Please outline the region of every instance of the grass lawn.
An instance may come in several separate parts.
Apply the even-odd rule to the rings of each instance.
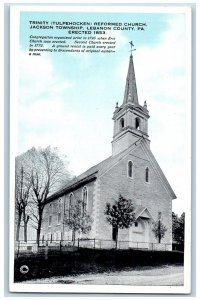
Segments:
[[[184,256],[182,252],[172,251],[149,251],[128,249],[126,250],[118,250],[80,249],[79,251],[66,253],[62,254],[58,253],[54,253],[54,255],[50,256],[46,259],[42,256],[39,257],[36,255],[32,257],[21,257],[15,260],[15,282],[41,278],[47,278],[55,276],[60,276],[96,273],[111,272],[130,270],[136,270],[136,268],[153,267],[158,267],[164,265],[172,265],[183,264],[183,258]],[[20,271],[20,268],[25,265],[28,267],[28,272],[24,274]]]

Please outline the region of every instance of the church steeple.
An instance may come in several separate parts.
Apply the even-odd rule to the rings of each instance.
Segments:
[[[123,104],[125,104],[129,102],[132,103],[138,104],[138,99],[137,90],[135,74],[133,60],[133,56],[131,52],[129,63],[128,72],[126,80],[126,83],[124,97]]]
[[[113,117],[114,123],[114,132],[112,144],[113,151],[113,155],[116,155],[122,151],[126,149],[136,142],[141,137],[145,138],[148,143],[150,142],[148,138],[148,122],[149,114],[147,108],[147,104],[145,100],[143,106],[139,105],[137,90],[136,80],[133,59],[132,51],[136,49],[132,49],[133,45],[131,41],[131,53],[129,61],[128,71],[126,80],[124,96],[123,102],[121,106],[118,106],[118,102],[116,105]]]

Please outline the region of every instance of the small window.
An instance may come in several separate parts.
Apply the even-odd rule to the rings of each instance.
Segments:
[[[113,241],[116,241],[117,237],[117,227],[114,227],[113,225],[112,230],[112,237]]]
[[[61,221],[61,213],[59,211],[57,218],[57,224],[60,225]]]
[[[53,239],[53,235],[51,233],[51,239],[50,240],[52,244]]]
[[[69,196],[69,210],[68,208],[69,214],[69,220],[71,218],[72,210],[73,212],[74,200],[74,196],[72,192]]]
[[[135,227],[138,227],[138,222],[133,223],[135,224]]]
[[[124,128],[124,118],[121,118],[120,120],[120,124],[121,128]]]
[[[62,199],[59,199],[58,204],[58,210],[60,213],[62,206]]]
[[[74,196],[72,192],[69,196],[69,211],[73,206],[73,201],[74,203],[73,199],[74,201]]]
[[[87,187],[85,187],[83,188],[82,201],[82,215],[84,216],[86,213],[87,206],[87,202],[88,194]]]
[[[67,211],[67,207],[68,201],[66,200],[68,200],[66,196],[65,197],[63,200],[63,206],[64,216],[66,212]]]
[[[135,128],[138,130],[140,130],[140,119],[137,117],[135,120]]]
[[[53,212],[53,204],[49,204],[49,214],[52,214]]]
[[[52,224],[52,216],[49,216],[49,228]]]
[[[145,181],[148,182],[149,182],[149,170],[148,166],[145,170]]]
[[[134,162],[130,161],[128,163],[128,176],[129,178],[133,178],[133,163]]]

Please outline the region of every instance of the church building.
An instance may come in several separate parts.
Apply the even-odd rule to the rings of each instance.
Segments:
[[[121,248],[140,248],[151,249],[154,247],[161,247],[158,249],[172,250],[172,201],[176,196],[156,160],[150,149],[150,142],[148,132],[148,126],[149,112],[145,100],[144,105],[139,105],[133,59],[132,52],[130,57],[123,102],[121,106],[116,105],[113,116],[114,130],[112,144],[112,155],[75,178],[63,188],[52,195],[47,199],[43,214],[41,237],[43,241],[47,240],[51,242],[63,240],[72,240],[72,232],[64,222],[65,214],[70,214],[70,210],[77,201],[81,201],[84,209],[93,219],[91,230],[86,234],[77,234],[77,238],[90,240],[95,239],[96,247],[107,248],[113,247],[116,238],[115,229],[106,220],[105,212],[106,203],[113,203],[118,200],[120,195],[127,199],[131,199],[135,210],[135,221],[131,227],[127,229],[119,229],[118,236],[118,246]],[[167,230],[164,237],[159,244],[152,229],[153,225],[159,218]]]

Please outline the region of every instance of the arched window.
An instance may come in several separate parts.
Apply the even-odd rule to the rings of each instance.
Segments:
[[[83,187],[82,196],[82,215],[84,216],[86,212],[87,204],[88,192],[87,187]]]
[[[140,130],[140,119],[137,117],[135,120],[135,128],[138,130]]]
[[[61,212],[59,212],[57,216],[57,225],[60,225],[61,223]]]
[[[53,212],[53,204],[50,203],[49,206],[49,214],[52,214]]]
[[[74,197],[73,193],[70,193],[69,198],[69,209],[68,207],[69,214],[69,218],[70,220],[71,216],[74,204]]]
[[[128,163],[128,176],[129,178],[133,178],[133,163],[134,162],[130,161]]]
[[[149,182],[149,170],[148,166],[145,170],[145,181],[148,182]]]
[[[120,125],[121,129],[124,128],[124,118],[121,118],[120,121]]]
[[[68,212],[68,198],[66,194],[63,200],[63,204],[64,216],[66,213],[67,210]]]
[[[52,225],[52,216],[50,214],[48,222],[48,226],[51,227]]]
[[[60,212],[62,207],[62,199],[61,197],[58,201],[58,212]]]
[[[69,211],[70,209],[71,207],[72,209],[74,197],[73,193],[70,193],[69,198]]]

